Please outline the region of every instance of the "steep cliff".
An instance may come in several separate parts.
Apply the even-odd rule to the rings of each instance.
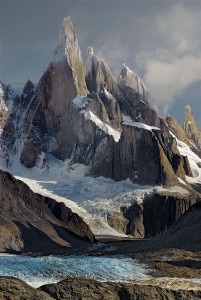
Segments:
[[[193,142],[195,150],[196,150],[200,157],[201,157],[201,131],[198,127],[195,121],[193,114],[189,105],[185,108],[184,121],[184,129],[188,138]]]
[[[16,180],[13,176],[6,172],[0,170],[0,251],[50,251],[54,249],[59,249],[59,247],[71,247],[84,244],[84,241],[89,242],[94,240],[94,236],[89,228],[79,216],[74,213],[62,203],[57,203],[55,200],[35,194],[22,182]]]
[[[184,118],[184,122],[183,127],[178,123],[176,119],[171,116],[166,117],[166,122],[169,128],[175,136],[186,144],[190,146],[190,147],[195,153],[201,157],[201,131],[198,127],[195,121],[193,114],[189,105],[185,108]]]

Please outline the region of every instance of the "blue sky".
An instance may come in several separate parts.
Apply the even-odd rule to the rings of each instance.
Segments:
[[[0,80],[6,83],[19,82],[24,82],[29,78],[35,82],[37,82],[47,66],[58,43],[59,31],[63,18],[69,15],[75,27],[84,62],[87,47],[92,45],[95,54],[104,59],[116,77],[119,73],[124,62],[141,76],[155,100],[158,108],[162,115],[170,113],[181,121],[185,105],[190,104],[197,121],[201,127],[201,13],[201,0],[182,0],[178,1],[166,0],[78,0],[71,1],[52,0],[0,0]]]

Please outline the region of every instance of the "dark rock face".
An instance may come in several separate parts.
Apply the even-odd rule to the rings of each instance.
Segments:
[[[189,210],[184,213],[169,229],[161,235],[154,239],[155,244],[150,241],[150,248],[157,248],[164,249],[171,248],[184,249],[190,251],[194,251],[196,254],[196,251],[201,251],[201,237],[200,233],[201,227],[201,200],[195,204],[191,206]]]
[[[64,203],[60,203],[55,200],[50,198],[45,197],[44,196],[43,201],[48,207],[56,218],[64,223],[68,226],[68,230],[73,233],[80,237],[81,237],[86,240],[94,241],[94,237],[87,224],[83,222],[82,218],[76,214],[71,211]]]
[[[145,236],[145,231],[143,221],[143,210],[144,208],[142,204],[138,204],[136,201],[132,206],[127,209],[128,208],[122,207],[121,206],[121,210],[124,216],[128,221],[127,227],[125,232],[128,234],[129,234],[136,238],[144,238]]]
[[[101,282],[96,281],[91,279],[77,278],[69,278],[56,284],[52,284],[43,286],[38,289],[47,293],[52,297],[57,300],[68,299],[80,299],[87,300],[89,299],[94,300],[98,299],[109,300],[120,300],[130,299],[135,300],[139,299],[148,300],[154,299],[153,300],[159,299],[163,300],[178,299],[191,299],[198,300],[201,295],[201,291],[191,291],[173,290],[156,286],[135,284],[136,283],[123,283]]]
[[[49,251],[61,247],[68,247],[78,245],[84,243],[83,240],[87,242],[94,241],[94,236],[89,228],[82,219],[81,217],[74,213],[62,203],[57,203],[55,200],[35,194],[23,183],[13,177],[13,176],[6,172],[0,171],[0,251],[10,250],[23,251]]]
[[[122,127],[121,138],[119,142],[115,143],[111,137],[107,137],[100,143],[90,164],[89,174],[97,176],[103,175],[102,176],[111,178],[115,180],[123,180],[130,178],[133,182],[141,184],[175,184],[178,180],[174,172],[171,164],[166,155],[161,145],[162,144],[158,138],[159,134],[152,131],[131,126],[123,125]]]
[[[146,198],[145,197],[143,205],[144,209],[143,214],[143,220],[145,231],[145,237],[154,236],[160,234],[165,231],[172,225],[186,212],[187,212],[192,205],[199,201],[199,197],[194,194],[189,195],[185,197],[178,194],[173,196],[161,193],[158,193]]]
[[[163,233],[169,228],[177,222],[185,213],[189,211],[192,206],[200,201],[199,195],[195,192],[190,191],[186,190],[187,194],[186,195],[182,195],[177,192],[171,193],[167,191],[154,193],[145,197],[142,203],[138,203],[136,200],[130,207],[121,207],[121,212],[108,216],[108,224],[113,228],[122,233],[126,234],[131,235],[135,238],[142,238],[153,237],[159,235]]]

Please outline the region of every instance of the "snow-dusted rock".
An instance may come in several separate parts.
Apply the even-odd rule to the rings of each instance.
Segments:
[[[193,114],[189,105],[185,108],[184,118],[184,122],[183,127],[171,116],[166,117],[166,122],[169,128],[174,135],[180,140],[190,147],[195,153],[201,157],[201,131],[198,127],[195,121]]]
[[[51,154],[62,160],[69,159],[73,162],[82,163],[90,167],[88,173],[94,176],[103,176],[118,180],[123,180],[129,178],[134,182],[141,184],[171,184],[178,181],[177,175],[183,180],[185,176],[185,169],[182,165],[182,157],[176,149],[177,146],[169,142],[170,134],[167,126],[163,120],[159,117],[152,104],[152,99],[143,82],[136,74],[124,65],[117,82],[113,78],[110,70],[104,61],[95,56],[92,48],[88,48],[88,52],[85,67],[83,67],[78,41],[70,18],[64,18],[60,34],[60,42],[46,71],[35,88],[32,83],[28,81],[21,95],[15,102],[3,135],[4,144],[7,154],[10,150],[28,168],[36,166],[43,155],[43,161],[40,165],[46,164],[46,154]],[[6,160],[10,164],[13,159],[12,155]]]

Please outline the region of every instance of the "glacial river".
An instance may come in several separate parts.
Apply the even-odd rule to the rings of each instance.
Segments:
[[[136,279],[143,279],[148,278],[146,266],[134,260],[120,256],[113,257],[93,256],[47,256],[39,257],[21,256],[5,254],[0,254],[0,275],[18,277],[34,287],[40,286],[44,284],[53,283],[57,282],[65,278],[65,276],[85,276],[100,280],[121,281]]]

